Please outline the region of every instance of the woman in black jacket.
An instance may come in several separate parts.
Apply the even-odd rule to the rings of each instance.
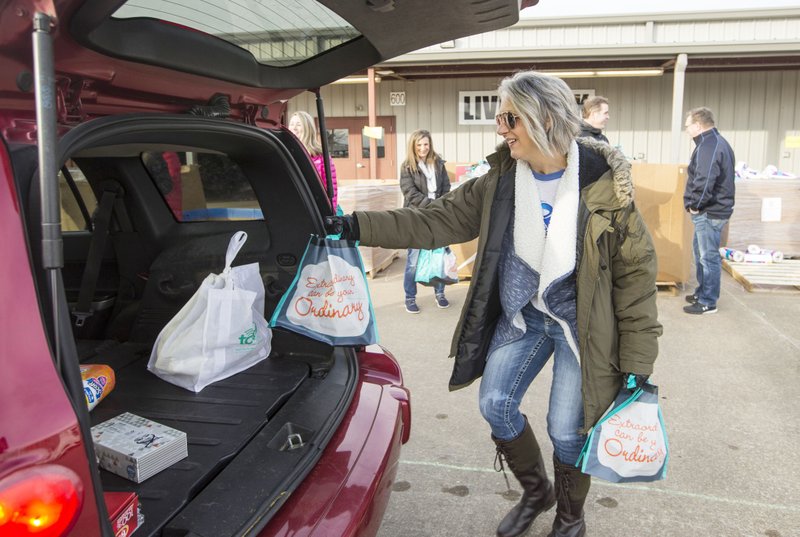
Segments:
[[[443,161],[433,148],[431,135],[427,130],[416,130],[409,138],[407,150],[407,157],[401,167],[400,187],[404,196],[404,207],[412,207],[421,208],[450,191],[450,184]],[[419,249],[409,249],[404,277],[405,305],[407,313],[418,314],[420,310],[416,302],[416,285],[415,278]],[[439,308],[446,308],[450,305],[444,294],[444,284],[440,283],[434,286],[436,303]]]

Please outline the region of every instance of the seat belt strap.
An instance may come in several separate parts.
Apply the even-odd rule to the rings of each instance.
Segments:
[[[112,214],[117,193],[110,190],[105,190],[102,195],[94,222],[94,229],[87,259],[83,274],[77,303],[72,312],[75,318],[74,325],[79,328],[85,324],[86,319],[92,316],[91,305],[97,284],[106,243],[109,234]]]

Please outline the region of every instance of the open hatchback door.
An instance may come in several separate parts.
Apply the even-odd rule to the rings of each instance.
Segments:
[[[400,448],[410,435],[410,401],[396,360],[383,348],[332,347],[276,328],[269,358],[247,370],[193,393],[163,381],[146,370],[155,337],[195,292],[206,275],[223,270],[228,240],[241,229],[250,236],[236,264],[258,262],[266,293],[265,316],[269,318],[296,273],[310,234],[324,234],[323,217],[332,212],[329,196],[301,143],[282,126],[286,100],[392,57],[433,44],[510,25],[518,20],[517,0],[343,0],[171,2],[151,0],[17,0],[0,10],[0,225],[3,229],[0,328],[5,350],[0,354],[0,535],[222,537],[259,535],[372,536],[377,533],[397,468]],[[188,457],[139,483],[98,468],[90,427],[128,412],[187,433]],[[87,407],[79,368],[87,364],[107,365],[115,372],[116,386],[90,413]],[[114,516],[115,492],[136,500],[140,509]]]

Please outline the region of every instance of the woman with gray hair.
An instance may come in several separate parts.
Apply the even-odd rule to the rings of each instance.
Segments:
[[[656,316],[656,258],[651,238],[634,204],[630,164],[611,146],[589,139],[575,139],[581,126],[572,92],[561,79],[528,70],[504,79],[499,86],[500,107],[496,117],[497,133],[505,140],[488,159],[490,171],[421,208],[358,213],[329,221],[330,228],[343,228],[346,235],[370,246],[432,248],[479,239],[473,275],[451,349],[455,362],[449,389],[461,389],[480,377],[479,408],[490,427],[501,470],[504,459],[524,490],[520,502],[502,519],[496,534],[503,537],[524,535],[538,515],[558,503],[550,537],[578,537],[586,534],[583,510],[591,479],[575,466],[589,430],[599,419],[631,375],[640,387],[652,372],[661,328]],[[554,452],[555,488],[548,478],[542,453],[527,417],[519,411],[523,395],[552,356],[553,370],[546,421]]]

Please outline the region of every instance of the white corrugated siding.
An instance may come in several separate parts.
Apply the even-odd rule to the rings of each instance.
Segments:
[[[770,16],[750,16],[743,14],[741,18],[715,20],[713,16],[698,14],[698,18],[679,17],[672,20],[659,20],[643,16],[636,20],[601,20],[591,23],[584,21],[577,23],[568,20],[556,20],[547,25],[521,23],[506,29],[476,35],[457,40],[457,48],[449,50],[449,54],[462,56],[472,51],[517,49],[523,46],[534,46],[541,52],[548,49],[568,48],[573,49],[645,45],[667,46],[671,45],[690,46],[706,44],[768,44],[772,42],[796,42],[800,31],[800,14],[796,10],[787,16],[783,12]],[[407,55],[406,57],[418,56],[423,53],[443,53],[439,45],[433,45]]]
[[[719,129],[732,145],[738,159],[761,171],[769,163],[800,176],[800,150],[784,148],[786,134],[800,134],[800,71],[768,71],[764,72],[712,73],[687,73],[684,110],[705,105],[715,112]],[[377,114],[396,116],[398,163],[405,159],[405,145],[409,134],[419,127],[431,130],[435,149],[449,161],[472,162],[483,158],[492,151],[499,139],[491,126],[458,126],[458,91],[496,89],[499,80],[495,78],[421,80],[413,82],[385,80],[377,85]],[[572,88],[591,89],[610,100],[611,117],[606,134],[612,145],[619,145],[627,156],[653,163],[664,163],[669,161],[672,96],[672,75],[650,78],[568,79],[568,83]],[[333,85],[322,89],[327,116],[367,116],[367,85]],[[307,93],[290,100],[289,112],[303,108],[315,115],[316,107],[313,94]],[[390,91],[406,91],[406,105],[402,108],[389,106]],[[681,137],[680,162],[687,162],[693,145],[685,133]]]

